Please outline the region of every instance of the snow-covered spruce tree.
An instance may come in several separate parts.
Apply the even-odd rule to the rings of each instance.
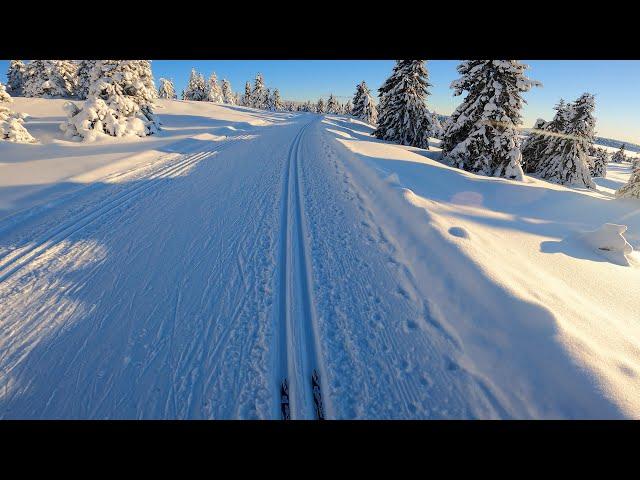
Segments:
[[[280,111],[284,110],[284,105],[283,105],[279,90],[277,87],[273,92],[270,104],[271,104],[271,108],[275,111]]]
[[[322,114],[326,112],[326,107],[323,99],[321,98],[320,98],[317,103],[316,106],[315,111],[320,114]]]
[[[377,110],[370,91],[364,80],[356,88],[356,92],[354,96],[352,111],[353,116],[371,125],[375,125],[377,121]]]
[[[251,93],[251,106],[255,108],[262,109],[268,109],[268,101],[269,99],[262,74],[258,73],[255,79],[253,89]]]
[[[76,96],[81,99],[86,99],[88,94],[90,83],[90,75],[93,68],[97,61],[95,60],[80,60],[78,64],[77,72],[76,77]]]
[[[522,144],[521,148],[522,158],[522,168],[525,173],[530,173],[535,172],[537,164],[540,159],[542,153],[545,149],[547,145],[547,141],[548,137],[545,128],[548,122],[540,118],[535,122],[532,130]]]
[[[208,90],[206,82],[203,75],[199,73],[193,68],[192,68],[188,83],[184,93],[183,99],[186,100],[203,101],[207,100]]]
[[[627,160],[627,158],[625,154],[626,145],[623,143],[618,151],[616,151],[613,155],[611,159],[612,162],[617,163],[622,163],[622,162]]]
[[[274,110],[272,102],[273,100],[272,94],[270,89],[266,87],[265,91],[265,95],[266,101],[264,107],[265,110],[269,110],[272,111]]]
[[[224,99],[223,97],[222,90],[217,80],[217,76],[215,72],[210,75],[207,86],[207,97],[208,101],[216,103],[223,103]]]
[[[426,98],[429,94],[428,89],[431,86],[428,81],[428,74],[424,60],[398,60],[391,75],[379,90],[380,101],[382,106],[378,113],[378,125],[374,134],[377,138],[402,144],[424,148],[428,148],[428,137],[439,133],[433,123],[433,116],[426,106]]]
[[[340,105],[336,98],[333,94],[330,94],[326,107],[327,113],[332,114],[340,114],[341,110]]]
[[[634,163],[635,167],[627,183],[620,188],[616,192],[616,196],[623,198],[633,198],[640,199],[640,166],[637,162]]]
[[[399,83],[401,79],[399,72],[401,65],[401,61],[397,60],[393,68],[391,75],[387,78],[383,84],[378,90],[378,95],[379,101],[377,109],[378,115],[383,118],[386,117],[385,111],[386,99],[387,94],[396,87]],[[354,106],[357,104],[357,99],[358,91],[356,91],[356,95],[353,102]]]
[[[546,153],[549,147],[557,136],[566,134],[566,130],[568,122],[569,106],[565,103],[564,99],[560,99],[559,103],[554,108],[556,112],[551,122],[546,122],[539,118],[534,126],[534,130],[523,144],[522,148],[523,164],[523,169],[525,173],[535,173],[538,169],[539,165],[543,164],[547,157]]]
[[[158,97],[162,99],[176,99],[177,97],[174,86],[173,81],[165,78],[160,78],[159,80]]]
[[[26,129],[23,124],[24,114],[12,112],[10,105],[13,101],[11,97],[7,92],[4,85],[0,82],[0,140],[4,140],[16,143],[30,143],[36,141]]]
[[[26,68],[25,64],[20,60],[10,60],[9,68],[7,74],[8,83],[7,84],[7,89],[10,94],[15,96],[23,94],[24,79]]]
[[[75,94],[77,77],[77,66],[74,62],[66,60],[33,60],[26,65],[23,94],[27,97],[42,97],[46,98],[57,97],[70,97]]]
[[[525,70],[529,67],[515,60],[468,60],[461,63],[458,68],[461,78],[451,83],[455,95],[460,95],[466,90],[468,94],[452,115],[443,139],[443,153],[452,165],[476,173],[489,176],[496,176],[519,180],[523,179],[518,126],[521,122],[520,112],[524,101],[521,94],[540,84],[525,77]]]
[[[536,172],[540,177],[556,183],[574,186],[583,186],[589,188],[596,188],[592,180],[587,157],[590,147],[593,142],[595,122],[593,115],[595,108],[594,96],[586,92],[567,108],[566,117],[567,123],[562,134],[551,137],[548,147],[544,151],[542,160],[539,164]]]
[[[607,170],[608,156],[607,151],[602,148],[597,148],[595,152],[594,159],[594,164],[593,168],[591,172],[592,177],[600,177],[605,178],[607,174]]]
[[[236,98],[232,90],[230,82],[226,79],[223,78],[221,88],[223,100],[224,103],[232,105],[236,104]]]
[[[352,105],[351,100],[348,100],[346,104],[344,106],[344,114],[347,115],[352,115]]]
[[[145,136],[158,132],[158,125],[152,110],[152,103],[157,94],[153,81],[150,62],[145,60],[99,60],[91,71],[91,83],[87,99],[80,109],[69,101],[64,105],[69,119],[60,126],[67,138],[82,139],[90,141],[101,135],[106,135],[119,137],[132,135]]]
[[[241,102],[242,100],[242,105],[245,106],[251,107],[252,105],[252,98],[251,93],[252,91],[251,84],[248,80],[245,85],[245,91],[243,96],[242,97]]]

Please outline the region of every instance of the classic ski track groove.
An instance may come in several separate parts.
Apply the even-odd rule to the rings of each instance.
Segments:
[[[4,282],[20,269],[28,264],[42,253],[73,235],[106,215],[110,212],[136,199],[141,194],[158,185],[167,177],[180,174],[191,166],[222,151],[221,147],[226,147],[237,138],[220,142],[216,149],[210,150],[205,149],[190,153],[180,160],[163,167],[143,179],[147,182],[125,189],[114,198],[86,214],[76,217],[69,221],[62,224],[51,232],[35,240],[32,245],[18,251],[13,255],[9,254],[0,260],[0,283]]]
[[[284,177],[281,216],[279,257],[277,318],[279,329],[279,366],[275,386],[277,394],[277,418],[281,418],[281,403],[280,386],[283,380],[287,379],[289,384],[289,401],[291,419],[316,418],[311,387],[311,375],[314,369],[319,369],[320,363],[317,353],[317,335],[312,313],[310,265],[306,254],[300,169],[302,158],[300,151],[301,141],[311,122],[301,128],[292,142],[288,154],[286,170]],[[301,305],[302,317],[296,316],[295,304]],[[297,285],[301,287],[297,294]]]

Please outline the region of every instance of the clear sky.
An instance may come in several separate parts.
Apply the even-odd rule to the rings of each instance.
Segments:
[[[640,61],[612,61],[606,60],[580,61],[564,60],[532,61],[522,60],[530,66],[529,77],[543,82],[543,87],[535,88],[523,96],[527,102],[523,114],[525,126],[531,126],[538,117],[549,120],[553,113],[553,107],[562,96],[570,102],[584,92],[590,92],[596,95],[597,134],[603,136],[640,144]],[[306,61],[240,61],[226,60],[216,61],[154,60],[152,65],[156,81],[161,77],[173,78],[178,94],[186,84],[192,66],[207,76],[215,71],[220,79],[228,78],[234,90],[242,92],[246,81],[254,78],[257,72],[262,72],[268,87],[279,88],[283,99],[303,101],[309,99],[314,101],[332,93],[344,101],[355,93],[355,85],[364,79],[372,90],[376,90],[391,71],[394,61],[328,61],[324,60]],[[458,76],[456,70],[457,61],[432,60],[427,62],[432,86],[428,104],[431,109],[443,114],[450,114],[460,101],[460,97],[453,97],[449,84]],[[0,72],[6,72],[9,61],[0,61]]]

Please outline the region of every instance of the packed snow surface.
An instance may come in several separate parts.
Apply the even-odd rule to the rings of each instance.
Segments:
[[[107,138],[88,144],[64,140],[58,126],[64,118],[63,100],[15,98],[14,109],[30,115],[24,124],[38,143],[18,145],[0,141],[0,396],[0,418],[280,418],[280,382],[289,379],[292,418],[315,418],[309,377],[314,369],[319,373],[327,418],[640,418],[640,201],[615,198],[614,191],[629,179],[630,164],[609,164],[608,178],[596,178],[597,191],[560,186],[526,176],[523,182],[480,176],[442,165],[436,139],[430,151],[375,140],[364,122],[333,115],[278,113],[192,101],[158,100],[161,133],[145,138]]]

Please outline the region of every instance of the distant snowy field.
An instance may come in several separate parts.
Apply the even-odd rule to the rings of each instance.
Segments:
[[[411,302],[424,306],[423,322],[409,321],[398,327],[398,335],[414,336],[416,326],[434,355],[447,359],[430,396],[420,397],[412,388],[405,391],[413,400],[397,404],[397,417],[415,417],[582,418],[640,417],[640,201],[614,198],[614,191],[626,182],[632,170],[629,163],[609,164],[607,178],[597,178],[598,191],[568,188],[527,176],[524,182],[478,176],[441,164],[437,139],[430,151],[379,142],[370,135],[371,127],[353,119],[326,114],[313,133],[304,162],[318,175],[343,174],[346,196],[356,198],[360,208],[343,227],[367,244],[372,256],[380,249],[397,272],[397,285],[386,284],[387,296],[399,298],[398,308],[382,319],[404,318]],[[258,136],[306,114],[272,114],[251,109],[181,101],[157,101],[162,134],[142,139],[108,139],[86,144],[65,141],[58,126],[64,116],[63,101],[15,97],[13,110],[30,114],[24,125],[38,141],[37,145],[0,143],[0,256],[14,248],[4,240],[17,222],[47,210],[47,206],[96,182],[109,183],[159,162],[181,141],[219,141],[240,135]],[[320,346],[328,365],[322,371],[331,379],[327,409],[337,418],[389,418],[396,407],[383,408],[384,394],[366,392],[376,382],[395,381],[375,372],[365,375],[373,382],[352,393],[348,381],[337,381],[337,371],[356,367],[364,379],[367,364],[338,349],[346,345],[381,359],[390,353],[374,353],[375,340],[367,347],[335,339],[324,307],[357,312],[364,300],[343,298],[358,290],[342,290],[342,300],[328,285],[328,278],[341,272],[322,269],[324,245],[312,243],[319,231],[336,238],[335,250],[348,236],[310,221],[311,251],[320,330],[329,332]],[[10,333],[0,334],[0,349],[17,353],[0,358],[0,402],[20,407],[17,394],[7,393],[15,383],[12,377],[28,356],[38,328],[21,333],[20,319],[15,316]],[[401,340],[397,348],[407,348],[409,361],[397,360],[397,373],[411,385],[431,385],[428,361],[422,366],[421,349]],[[490,405],[478,410],[462,388],[446,386],[467,385]],[[366,280],[366,274],[345,273],[342,279],[354,286]],[[103,410],[72,410],[69,404],[60,404],[59,415],[98,412]],[[55,406],[44,391],[33,397],[33,410],[40,398],[55,413]],[[309,199],[307,216],[330,211]],[[440,409],[416,408],[431,399]],[[312,161],[323,154],[333,159],[325,164]],[[627,226],[622,228],[600,230],[606,223]],[[259,150],[244,150],[244,156],[260,155]],[[301,177],[313,185],[311,170]],[[456,399],[441,405],[442,395]],[[380,269],[372,278],[387,278]],[[173,416],[162,409],[155,416]]]

